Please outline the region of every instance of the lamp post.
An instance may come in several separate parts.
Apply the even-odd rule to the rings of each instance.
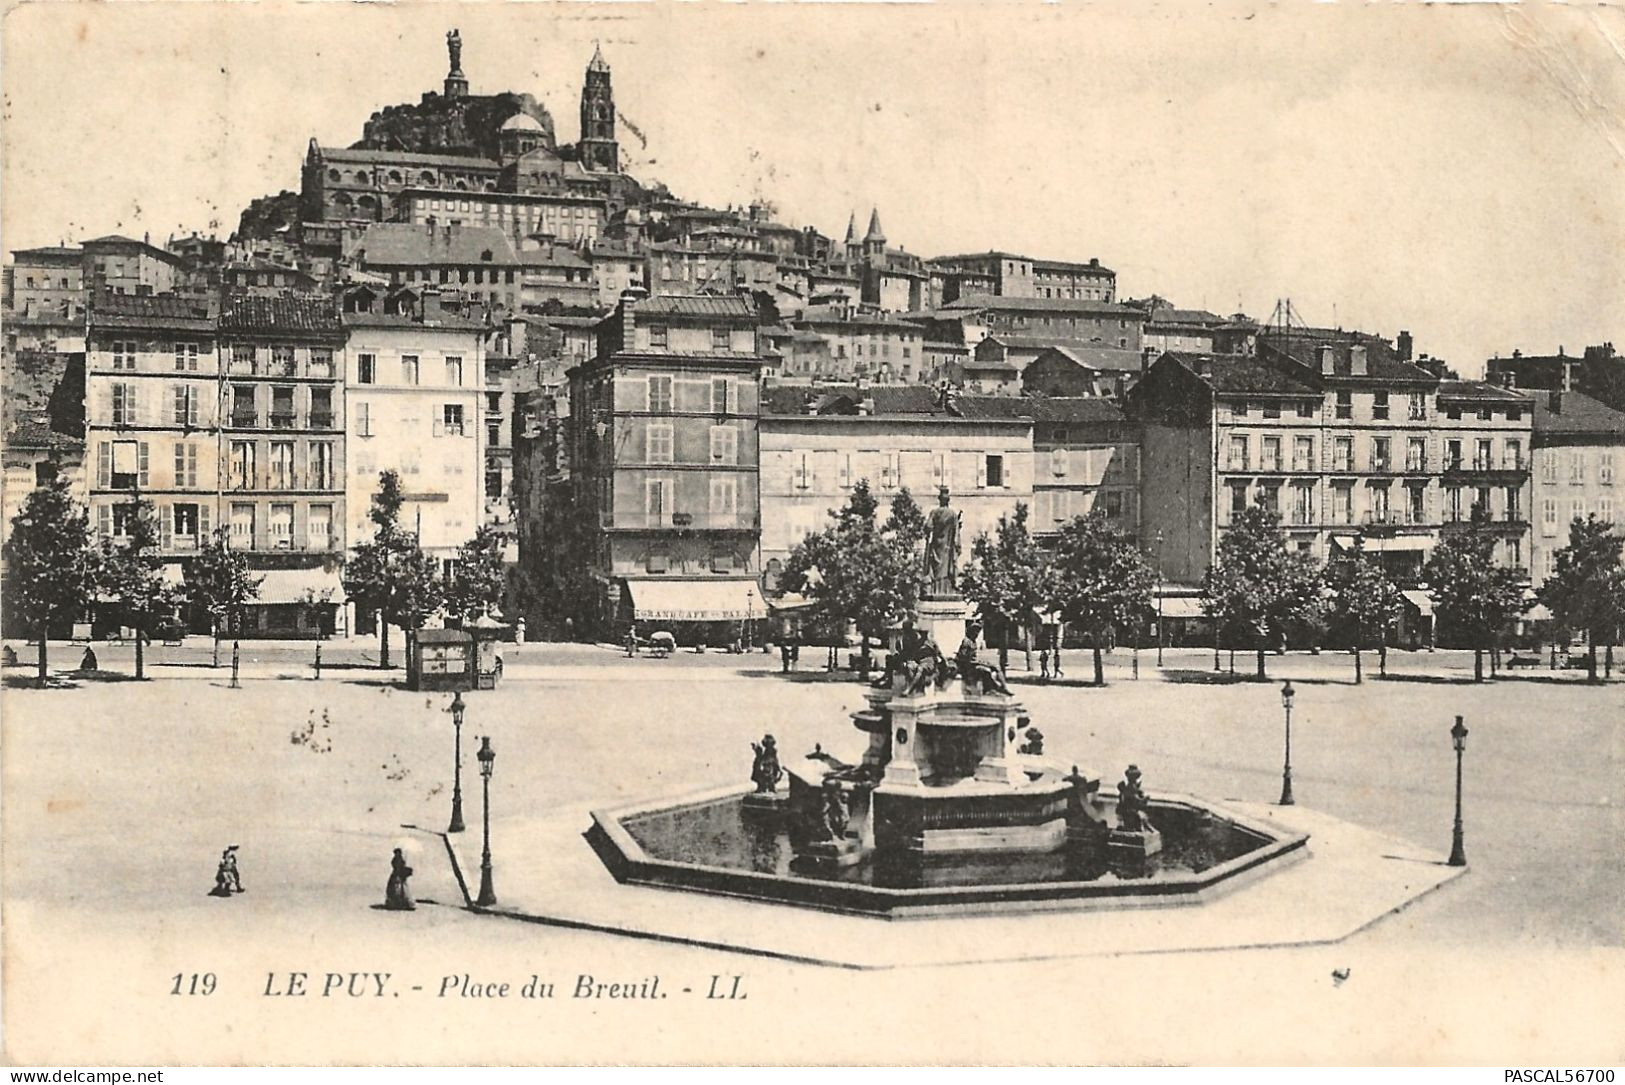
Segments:
[[[1468,729],[1464,726],[1463,717],[1458,715],[1450,732],[1456,756],[1456,783],[1452,849],[1447,864],[1451,866],[1466,866],[1467,862],[1464,854],[1462,812],[1462,760]]]
[[[453,700],[446,710],[453,716],[454,728],[454,787],[452,799],[452,810],[447,832],[463,832],[465,828],[462,806],[462,796],[460,782],[461,755],[460,750],[460,734],[463,723],[465,707],[460,690],[455,692]]]
[[[484,833],[481,866],[481,884],[476,902],[478,906],[487,907],[497,903],[493,887],[490,842],[490,821],[489,788],[495,756],[488,736],[482,736],[480,749],[477,754],[483,783],[484,807],[483,813]]]
[[[1163,534],[1159,529],[1154,536],[1157,559],[1157,664],[1159,668],[1163,665],[1164,629],[1163,602],[1163,563],[1162,558]]]
[[[1285,718],[1285,753],[1283,771],[1282,789],[1279,804],[1285,806],[1294,804],[1292,788],[1290,755],[1291,743],[1291,715],[1295,692],[1289,679],[1283,683],[1281,695]]]

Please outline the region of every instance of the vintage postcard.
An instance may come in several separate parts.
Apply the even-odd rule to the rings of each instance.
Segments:
[[[12,1067],[990,1064],[1492,1066],[1514,1081],[1606,1082],[1625,1055],[1625,564],[1625,19],[1617,5],[266,3],[11,3],[4,12],[3,609],[3,1053]]]

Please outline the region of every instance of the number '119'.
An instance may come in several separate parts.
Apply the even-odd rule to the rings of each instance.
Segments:
[[[216,988],[216,977],[213,972],[208,973],[176,974],[173,978],[172,995],[212,995]]]

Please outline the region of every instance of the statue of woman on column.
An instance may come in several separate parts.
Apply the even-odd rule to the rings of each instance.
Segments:
[[[956,570],[959,553],[961,514],[949,508],[949,490],[944,486],[939,489],[938,507],[932,510],[927,519],[926,568],[926,594],[928,598],[958,598],[959,594],[956,579]]]
[[[454,29],[447,34],[447,44],[450,62],[450,73],[460,73],[460,62],[462,43],[458,29]]]

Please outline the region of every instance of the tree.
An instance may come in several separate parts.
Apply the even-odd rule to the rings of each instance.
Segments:
[[[245,555],[230,548],[227,528],[219,528],[205,541],[196,557],[186,562],[183,573],[185,594],[189,602],[204,607],[210,614],[213,639],[213,665],[218,667],[222,627],[229,627],[235,633],[240,625],[243,607],[257,597],[263,578],[250,575]]]
[[[895,524],[888,519],[888,531],[876,525],[877,504],[865,479],[858,481],[844,508],[831,513],[831,526],[805,537],[790,554],[781,582],[788,591],[800,592],[817,601],[825,613],[842,624],[852,622],[859,631],[864,670],[868,670],[870,639],[880,637],[913,608],[919,590],[919,557],[908,533],[906,504]],[[904,501],[906,496],[900,492],[894,504]]]
[[[1014,628],[1029,631],[1035,610],[1048,606],[1054,593],[1049,561],[1028,530],[1028,507],[1023,503],[1017,503],[1013,516],[1000,516],[994,535],[979,533],[972,542],[970,559],[962,574],[961,589],[967,599],[975,603],[988,630],[1002,632],[999,648],[1001,669],[1008,667],[1008,632]]]
[[[395,622],[407,631],[409,642],[426,616],[439,606],[442,594],[433,561],[422,552],[417,536],[399,527],[399,513],[404,501],[397,472],[388,469],[380,474],[379,489],[374,495],[369,515],[375,526],[374,538],[356,546],[345,567],[343,581],[348,596],[380,614],[380,667],[389,668],[388,625]]]
[[[98,594],[112,603],[121,620],[135,630],[135,678],[144,679],[144,646],[153,625],[162,617],[171,617],[181,601],[181,593],[162,578],[163,562],[158,552],[158,531],[153,505],[138,498],[127,506],[130,511],[122,543],[109,539],[103,539],[95,570]]]
[[[1157,574],[1133,540],[1098,512],[1071,520],[1062,527],[1055,544],[1053,601],[1065,618],[1090,635],[1093,650],[1096,686],[1104,685],[1102,649],[1119,628],[1140,625],[1151,610]]]
[[[1333,618],[1350,631],[1354,654],[1356,684],[1363,682],[1362,650],[1374,631],[1382,636],[1382,643],[1386,644],[1387,630],[1399,619],[1403,604],[1399,589],[1388,577],[1379,563],[1364,552],[1362,539],[1357,537],[1355,551],[1335,559],[1327,565],[1327,582],[1332,592]]]
[[[1250,632],[1257,655],[1257,678],[1267,679],[1265,657],[1291,624],[1310,621],[1323,604],[1321,574],[1307,555],[1288,551],[1278,514],[1260,504],[1242,510],[1220,540],[1215,561],[1205,578],[1206,610],[1220,627]]]
[[[1446,536],[1435,548],[1424,570],[1440,627],[1473,647],[1475,681],[1483,681],[1483,654],[1526,607],[1520,570],[1496,565],[1492,557],[1497,538],[1476,524],[1472,529]]]
[[[7,572],[6,605],[27,627],[38,631],[38,681],[42,688],[48,681],[48,636],[53,623],[78,616],[88,604],[93,580],[93,553],[86,513],[71,498],[66,480],[59,478],[30,492],[19,512],[13,518],[4,551]]]
[[[445,603],[448,614],[467,621],[488,613],[501,603],[506,585],[504,554],[507,539],[494,525],[482,525],[471,540],[460,546],[452,578],[445,586]]]
[[[1625,615],[1625,568],[1621,564],[1621,548],[1625,538],[1615,532],[1615,525],[1592,515],[1583,520],[1576,517],[1570,524],[1568,543],[1555,553],[1555,572],[1547,578],[1539,593],[1539,600],[1550,609],[1555,624],[1567,631],[1583,631],[1586,635],[1588,681],[1597,682],[1597,641],[1605,638],[1610,645]]]

